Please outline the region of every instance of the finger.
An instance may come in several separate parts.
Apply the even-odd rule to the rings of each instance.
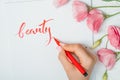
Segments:
[[[77,57],[78,55],[79,59],[84,59],[82,58],[89,57],[90,56],[89,52],[80,44],[61,44],[63,43],[59,44],[63,47],[62,48],[68,51],[73,52]]]
[[[73,64],[69,61],[66,55],[64,50],[63,50],[59,53],[59,57],[58,55],[60,61],[64,68],[66,72],[68,72],[72,70],[73,68],[74,70],[74,68]]]

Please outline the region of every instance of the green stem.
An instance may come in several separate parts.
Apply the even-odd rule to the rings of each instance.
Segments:
[[[106,18],[109,18],[116,15],[120,14],[120,12],[118,12],[110,15],[106,15]]]
[[[119,8],[120,6],[94,6],[96,7],[91,7],[94,8]]]
[[[106,34],[99,39],[102,39],[108,35],[109,34]]]
[[[106,48],[105,46],[106,49],[109,41],[109,40],[107,40],[106,44]]]
[[[114,1],[116,1],[120,2],[120,0],[102,0],[108,2]]]
[[[94,45],[94,32],[92,32],[92,45]],[[92,10],[93,2],[93,0],[91,0],[91,6],[89,7],[89,11]]]
[[[91,0],[91,6],[89,6],[89,11],[90,11],[94,8],[92,7],[93,5],[93,0]]]
[[[107,70],[104,72],[107,73]]]
[[[93,0],[91,0],[91,8],[93,5]]]

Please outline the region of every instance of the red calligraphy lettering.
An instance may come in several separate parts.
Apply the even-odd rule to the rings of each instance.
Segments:
[[[23,22],[20,27],[18,34],[19,37],[21,38],[25,37],[24,36],[23,30],[26,24],[27,23]]]
[[[24,34],[29,35],[33,34],[34,35],[38,33],[44,34],[48,33],[49,40],[48,41],[47,45],[49,45],[51,41],[52,37],[51,30],[51,28],[46,26],[47,22],[51,21],[52,20],[54,19],[51,19],[47,20],[43,20],[43,22],[38,26],[40,27],[28,29],[23,29],[26,27],[26,23],[24,22],[22,23],[19,29],[18,34],[19,37],[22,38],[26,35]]]

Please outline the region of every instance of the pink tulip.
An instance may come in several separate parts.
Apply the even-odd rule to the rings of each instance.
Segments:
[[[90,11],[88,16],[87,23],[88,27],[94,32],[97,33],[99,31],[100,27],[102,24],[104,20],[104,17],[101,11],[97,9],[94,9]]]
[[[120,28],[119,27],[110,25],[108,28],[108,38],[112,46],[116,48],[116,49],[120,49]]]
[[[60,7],[64,5],[70,1],[68,0],[54,0],[54,3],[55,7]]]
[[[104,48],[100,49],[97,53],[98,57],[100,61],[101,62],[105,65],[108,70],[112,69],[115,64],[116,60],[116,55],[112,50]]]
[[[78,0],[74,0],[73,3],[72,8],[73,6],[73,15],[77,22],[79,22],[83,20],[87,17],[88,13],[88,9],[86,4]]]

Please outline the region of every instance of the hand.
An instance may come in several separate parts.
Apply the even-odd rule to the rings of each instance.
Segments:
[[[61,42],[61,48],[59,48],[60,53],[59,54],[59,59],[62,64],[67,75],[69,79],[70,80],[89,80],[90,74],[91,76],[92,69],[94,66],[96,62],[96,56],[87,51],[81,44],[62,44]],[[79,59],[79,63],[80,63],[82,67],[83,65],[83,68],[87,71],[88,75],[87,77],[84,77],[81,73],[70,61],[67,57],[64,50],[71,52],[71,54],[73,54]]]

